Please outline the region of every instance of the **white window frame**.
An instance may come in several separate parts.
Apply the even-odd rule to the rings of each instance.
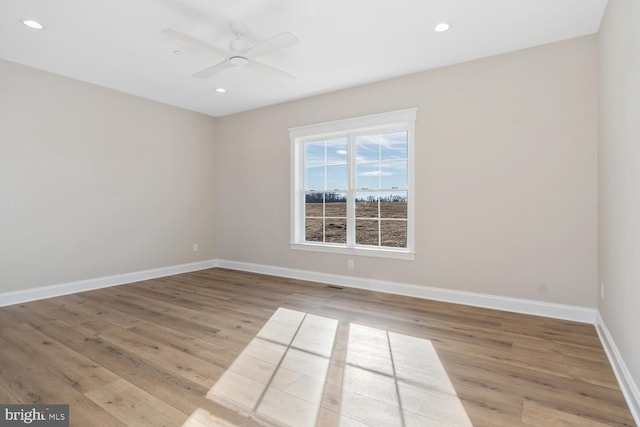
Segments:
[[[414,235],[415,231],[414,199],[415,187],[414,173],[415,157],[415,124],[417,107],[395,111],[292,128],[289,129],[291,148],[291,232],[290,248],[300,250],[364,256],[369,256],[411,260],[415,259]],[[407,248],[397,248],[339,244],[323,242],[305,242],[305,197],[304,174],[304,142],[346,135],[350,136],[370,132],[383,132],[405,130],[408,134],[408,161],[407,168],[408,180],[407,197]],[[354,227],[355,215],[351,206],[347,205],[348,227]],[[349,178],[348,193],[357,191],[351,172]]]

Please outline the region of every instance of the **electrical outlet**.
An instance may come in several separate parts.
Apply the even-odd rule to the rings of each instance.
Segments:
[[[350,259],[348,261],[348,270],[353,270],[355,269],[355,265],[354,260]]]
[[[605,297],[605,284],[603,283],[601,283],[601,299],[604,299]]]
[[[193,246],[193,252],[198,252],[199,248],[199,247],[198,243],[194,243]]]

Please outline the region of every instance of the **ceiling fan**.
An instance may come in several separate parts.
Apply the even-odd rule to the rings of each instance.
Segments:
[[[299,43],[299,39],[291,33],[284,32],[252,45],[247,38],[248,30],[246,24],[234,23],[231,27],[235,37],[230,43],[228,50],[222,49],[203,41],[178,31],[168,28],[163,31],[165,35],[190,45],[216,54],[226,59],[210,67],[204,69],[191,76],[198,78],[209,78],[229,68],[241,66],[245,66],[263,74],[277,78],[294,79],[295,76],[255,60],[259,57],[279,51]]]

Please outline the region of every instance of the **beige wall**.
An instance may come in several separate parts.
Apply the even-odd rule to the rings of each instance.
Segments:
[[[640,2],[633,0],[610,0],[599,34],[600,74],[599,197],[599,281],[605,284],[605,297],[599,301],[599,310],[636,384],[640,386],[640,334],[637,329],[640,324],[640,200],[640,28]]]
[[[0,60],[0,293],[5,292],[215,258],[213,171],[213,159],[215,119]],[[194,242],[200,243],[200,251],[195,255],[191,249]]]
[[[221,259],[341,274],[588,307],[596,307],[597,279],[597,53],[595,36],[590,36],[409,76],[221,118],[216,129],[216,219],[219,253]],[[289,225],[290,151],[287,128],[415,106],[419,107],[416,128],[416,205],[417,225],[415,261],[355,257],[355,272],[347,271],[347,256],[294,251],[289,248]]]

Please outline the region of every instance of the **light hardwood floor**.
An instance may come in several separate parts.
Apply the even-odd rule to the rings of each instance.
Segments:
[[[352,289],[335,289],[326,285],[221,269],[213,269],[0,308],[0,403],[70,403],[71,426],[204,426],[304,425],[535,426],[635,426],[593,326],[577,323]]]

